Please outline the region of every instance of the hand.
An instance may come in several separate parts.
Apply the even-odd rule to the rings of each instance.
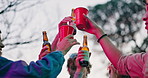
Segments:
[[[65,17],[59,24],[58,26],[61,27],[63,25],[67,25],[68,21],[70,24],[72,22],[72,18],[74,17],[70,16],[69,17]]]
[[[80,44],[79,41],[78,43],[76,39],[72,39],[73,37],[73,35],[70,35],[66,36],[66,37],[62,39],[62,41],[59,40],[57,44],[57,49],[58,51],[62,51],[62,52],[64,55],[67,54],[67,53],[71,48],[73,45]]]
[[[83,30],[91,34],[95,34],[93,35],[97,36],[98,39],[99,37],[103,35],[101,34],[104,34],[103,30],[98,26],[97,25],[97,24],[90,19],[85,15],[84,16],[86,19],[86,26],[87,28]]]
[[[75,61],[77,68],[77,72],[78,70],[81,71],[86,67],[82,67],[80,64],[80,60],[87,59],[89,59],[89,55],[88,51],[80,50],[79,51],[77,57]]]
[[[111,63],[108,67],[109,73],[110,74],[109,78],[120,78],[120,76],[117,71]]]
[[[48,47],[46,46],[44,46],[41,51],[39,55],[39,60],[43,59],[41,58],[43,57],[49,53],[51,52],[48,51]]]
[[[76,56],[75,64],[77,68],[74,75],[74,78],[86,78],[88,76],[86,75],[90,73],[90,72],[89,68],[85,67],[82,67],[80,64],[80,60],[83,60],[85,57],[85,59],[90,57],[89,56],[88,51],[80,50],[78,53],[77,58]],[[81,48],[81,47],[80,46],[80,48]]]

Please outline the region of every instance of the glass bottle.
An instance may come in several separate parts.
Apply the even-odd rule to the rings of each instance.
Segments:
[[[46,46],[48,47],[48,51],[51,52],[51,45],[48,41],[48,39],[46,31],[41,32],[43,33],[43,47]]]
[[[86,57],[85,55],[83,60],[82,58],[79,62],[82,67],[87,67],[89,65],[89,49],[87,45],[87,35],[84,35],[83,38],[83,47],[82,45],[81,50],[88,51],[88,52],[85,52]]]

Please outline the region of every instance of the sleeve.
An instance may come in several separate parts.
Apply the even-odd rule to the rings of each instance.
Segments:
[[[142,73],[143,67],[145,63],[146,60],[144,59],[147,57],[146,53],[138,53],[134,54],[126,56],[122,56],[119,60],[117,64],[117,69],[119,73],[119,74],[124,75],[130,75],[132,77],[139,77],[143,78],[143,74]]]
[[[84,73],[82,72],[75,72],[74,77],[72,78],[82,78]]]
[[[148,78],[148,52],[146,52],[146,56],[147,56],[145,59],[146,62],[145,63],[143,67],[143,71],[142,71],[144,75],[144,78]]]
[[[61,71],[63,64],[65,60],[63,54],[59,51],[55,51],[57,52],[53,52],[49,54],[48,54],[40,60],[39,60],[35,62],[32,61],[28,66],[26,63],[27,62],[21,61],[12,62],[6,66],[3,66],[3,68],[8,68],[5,73],[5,75],[3,75],[3,78],[56,78],[57,76]]]

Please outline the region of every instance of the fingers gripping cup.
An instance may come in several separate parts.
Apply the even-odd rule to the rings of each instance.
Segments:
[[[60,41],[65,37],[69,35],[74,33],[74,28],[72,26],[66,25],[64,25],[60,27],[59,31],[60,37]]]
[[[86,20],[84,16],[85,15],[89,14],[88,13],[88,10],[86,8],[80,7],[75,9],[74,8],[74,13],[76,18],[76,22],[75,20],[76,25],[79,30],[84,30],[86,27],[87,29],[86,24]]]

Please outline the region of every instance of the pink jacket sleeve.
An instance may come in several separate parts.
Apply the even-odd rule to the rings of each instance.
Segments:
[[[126,75],[131,75],[129,76],[134,77],[143,78],[144,76],[144,72],[143,71],[145,70],[145,66],[146,60],[148,57],[148,53],[135,53],[137,54],[133,54],[126,56],[122,56],[119,60],[117,64],[117,69],[119,73],[119,74]]]

